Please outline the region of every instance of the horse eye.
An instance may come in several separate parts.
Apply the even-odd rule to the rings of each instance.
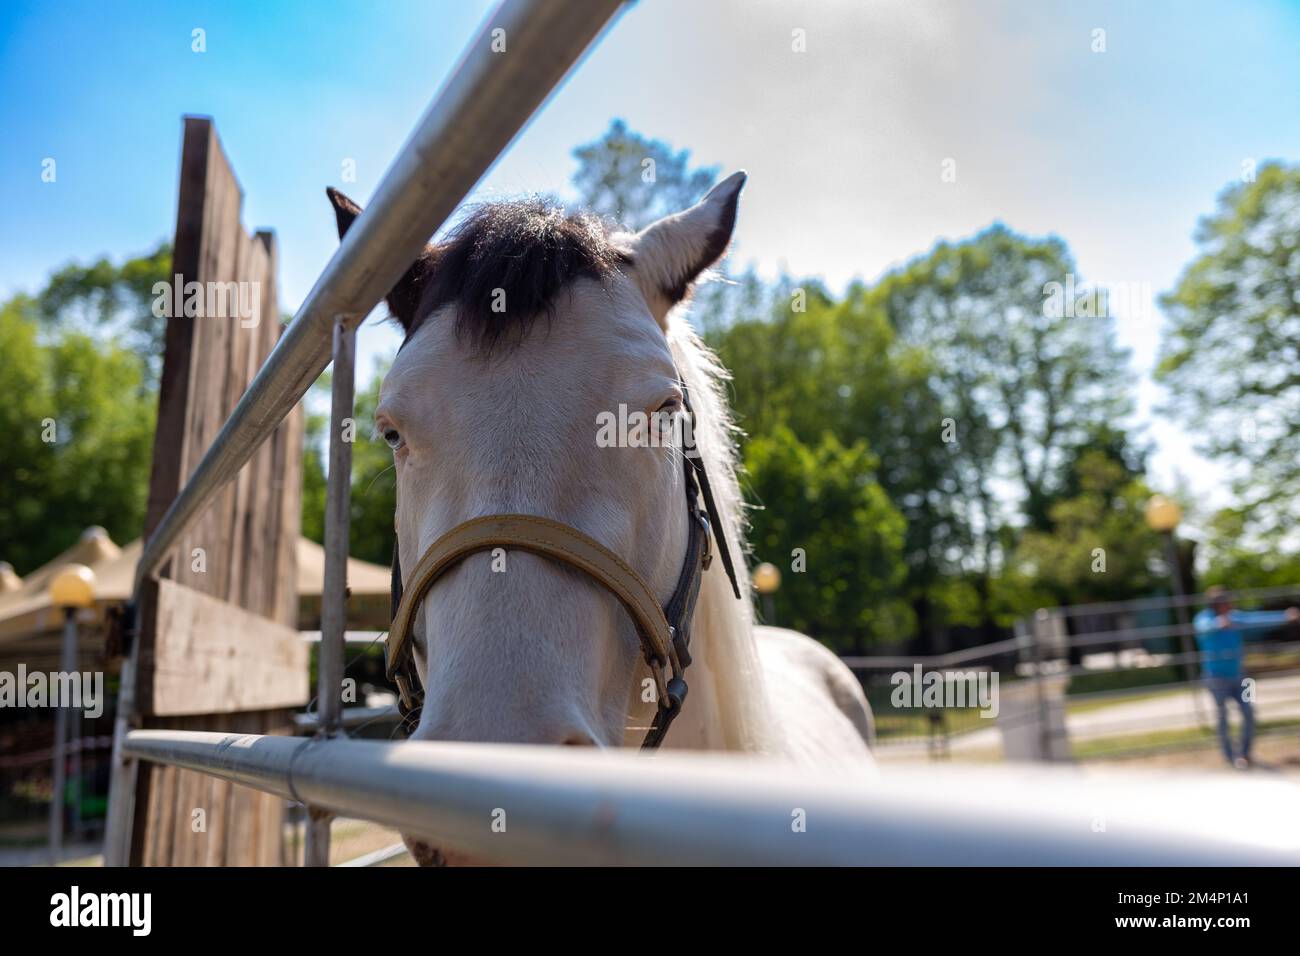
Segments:
[[[404,444],[399,433],[394,429],[388,429],[383,434],[384,440],[392,450],[396,450]]]

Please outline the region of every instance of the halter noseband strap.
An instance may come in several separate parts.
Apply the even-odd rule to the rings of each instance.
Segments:
[[[440,577],[469,555],[500,547],[521,550],[560,562],[581,572],[614,594],[632,619],[656,686],[657,712],[641,746],[648,750],[660,745],[688,694],[683,672],[690,663],[690,629],[703,572],[711,565],[710,532],[717,536],[717,546],[737,600],[741,592],[703,462],[694,448],[683,453],[689,528],[687,549],[676,585],[667,605],[661,608],[650,585],[621,558],[589,536],[567,525],[540,516],[519,514],[490,515],[472,519],[450,529],[430,546],[404,583],[396,545],[394,551],[391,593],[391,623],[386,648],[386,671],[398,688],[403,716],[420,707],[423,696],[413,654],[412,635],[415,617],[423,600]],[[687,397],[684,406],[694,424],[694,414]],[[699,497],[704,499],[705,511],[700,510]]]

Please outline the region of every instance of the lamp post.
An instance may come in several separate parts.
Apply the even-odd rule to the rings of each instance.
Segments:
[[[1172,592],[1175,599],[1175,617],[1178,627],[1180,648],[1185,656],[1185,675],[1190,685],[1195,677],[1191,638],[1184,592],[1182,572],[1174,533],[1183,516],[1178,503],[1158,493],[1148,501],[1145,511],[1145,518],[1149,527],[1164,537],[1167,563],[1170,569]]]
[[[779,589],[781,581],[781,573],[776,566],[768,562],[763,562],[756,566],[752,574],[752,579],[755,590],[761,595],[764,622],[770,625],[775,625],[774,600],[773,595]]]
[[[64,619],[60,669],[64,675],[71,675],[77,670],[77,629],[76,614],[79,609],[93,607],[95,600],[95,575],[91,569],[82,564],[70,564],[60,570],[50,583],[49,594],[52,605],[63,609]],[[69,708],[56,701],[53,767],[53,781],[49,822],[49,850],[52,864],[57,864],[61,855],[63,832],[63,813],[67,778],[66,769]],[[80,798],[80,724],[78,720],[73,723],[74,756],[78,803]],[[65,680],[59,686],[70,686]]]

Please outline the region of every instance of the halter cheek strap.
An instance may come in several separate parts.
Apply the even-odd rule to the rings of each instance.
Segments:
[[[401,711],[405,717],[421,705],[423,696],[411,646],[414,621],[420,605],[439,578],[470,555],[500,547],[521,550],[554,560],[580,571],[614,594],[633,621],[656,686],[656,715],[642,743],[643,750],[658,747],[680,710],[688,690],[683,673],[691,661],[689,650],[691,624],[703,573],[711,564],[710,533],[717,534],[723,562],[737,600],[741,593],[702,459],[691,448],[683,456],[689,528],[687,549],[677,583],[667,605],[661,608],[650,585],[620,557],[583,532],[542,516],[518,514],[486,515],[457,525],[433,542],[407,577],[403,575],[395,544],[391,590],[391,624],[386,649],[386,675],[398,685]],[[694,424],[694,415],[687,398],[685,407]],[[699,498],[704,498],[705,511],[700,512]]]

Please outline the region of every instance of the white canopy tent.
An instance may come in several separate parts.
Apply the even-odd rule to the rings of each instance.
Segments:
[[[0,650],[17,642],[57,632],[63,620],[62,611],[52,605],[48,592],[50,581],[68,563],[87,565],[95,574],[96,606],[81,613],[84,623],[94,626],[101,625],[109,609],[129,601],[142,545],[139,539],[120,548],[100,526],[89,527],[75,544],[49,562],[21,578],[11,572],[0,576]],[[390,569],[351,557],[348,562],[348,583],[350,598],[350,623],[358,627],[383,627],[389,601]],[[321,545],[305,537],[299,537],[297,556],[301,627],[308,630],[318,627],[319,607],[323,579],[324,551]]]

